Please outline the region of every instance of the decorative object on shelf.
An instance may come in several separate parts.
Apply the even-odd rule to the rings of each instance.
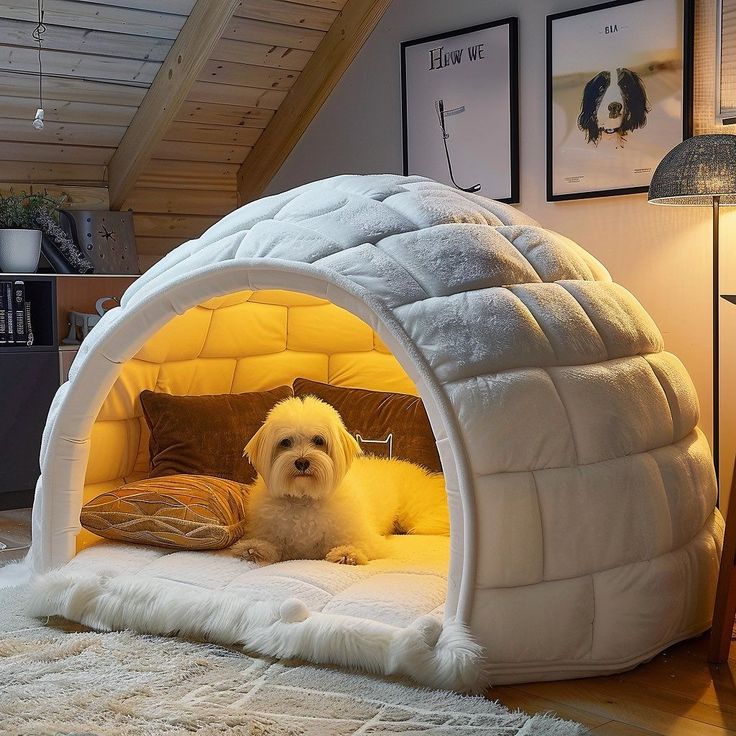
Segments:
[[[11,228],[0,228],[0,271],[8,273],[33,273],[37,271],[41,250],[42,233],[35,229],[28,230]]]
[[[713,361],[713,456],[717,478],[719,471],[719,445],[720,433],[719,410],[720,397],[719,280],[719,218],[720,206],[736,206],[736,136],[724,134],[694,136],[679,144],[666,155],[657,167],[650,184],[648,198],[650,203],[662,205],[712,207],[712,309]]]
[[[76,243],[56,221],[50,212],[44,211],[37,214],[35,220],[43,233],[41,248],[45,258],[57,273],[74,273],[85,274],[94,272],[94,267]],[[62,210],[59,214],[59,219],[63,221],[68,216],[67,212]]]
[[[0,231],[0,270],[7,272],[32,273],[37,270],[39,257],[41,252],[57,273],[91,273],[94,267],[77,246],[59,226],[56,218],[64,216],[60,208],[65,201],[65,197],[52,197],[46,192],[40,194],[32,192],[0,196],[0,228],[7,228]]]
[[[95,304],[96,314],[81,313],[73,310],[68,313],[69,317],[68,321],[70,328],[68,335],[62,340],[62,344],[67,345],[79,345],[87,336],[92,328],[97,324],[107,311],[113,307],[104,307],[109,302],[113,302],[115,306],[119,305],[119,300],[115,297],[109,296],[98,299]]]
[[[63,212],[62,226],[79,246],[81,250],[93,265],[97,274],[139,275],[139,271],[133,224],[132,213],[124,212],[76,210]]]
[[[506,19],[405,42],[401,46],[403,133],[403,174],[419,174],[450,184],[465,192],[477,193],[505,202],[519,202],[518,151],[518,18]]]
[[[692,134],[692,90],[693,0],[616,0],[599,5],[547,16],[547,201],[554,201],[645,192],[657,164],[672,147]]]
[[[0,270],[9,273],[33,273],[37,270],[41,249],[42,234],[35,218],[40,212],[58,209],[59,201],[45,194],[27,193],[14,194],[12,192],[6,196],[0,194]]]
[[[26,299],[24,307],[25,317],[27,336],[26,342],[26,346],[31,347],[34,343],[34,336],[32,323],[31,308],[31,302]]]

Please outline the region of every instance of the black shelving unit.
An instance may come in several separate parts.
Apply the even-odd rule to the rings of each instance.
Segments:
[[[34,487],[39,474],[39,460],[40,442],[48,411],[59,384],[58,354],[51,346],[44,350],[29,348],[24,351],[17,348],[5,348],[0,351],[0,388],[4,393],[0,415],[0,510],[32,506]]]
[[[65,376],[69,361],[70,349],[60,347],[60,340],[67,332],[66,313],[70,308],[94,312],[94,300],[102,295],[118,296],[135,278],[100,275],[14,274],[0,273],[0,281],[24,281],[26,297],[31,303],[31,320],[34,342],[32,346],[0,344],[0,510],[28,507],[32,505],[35,485],[40,472],[39,459],[41,439],[49,408],[54,396]]]
[[[26,298],[31,304],[31,325],[34,336],[34,345],[0,345],[0,445],[0,509],[25,507],[32,503],[34,486],[39,473],[38,457],[40,449],[40,439],[50,404],[59,385],[58,336],[56,321],[56,282],[54,277],[45,275],[27,276],[0,273],[0,281],[24,281]]]

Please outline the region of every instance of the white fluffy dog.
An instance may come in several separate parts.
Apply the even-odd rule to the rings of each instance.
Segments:
[[[449,534],[447,503],[443,477],[408,462],[361,456],[359,444],[346,429],[338,412],[332,406],[314,397],[283,400],[271,410],[262,426],[246,446],[244,451],[259,474],[248,493],[246,535],[230,548],[233,554],[247,560],[267,564],[290,559],[323,559],[342,564],[357,565],[385,555],[385,535],[397,532],[424,534]]]

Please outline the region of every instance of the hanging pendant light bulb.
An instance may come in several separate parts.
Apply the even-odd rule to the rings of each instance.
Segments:
[[[43,0],[38,0],[38,15],[37,24],[32,33],[32,37],[38,46],[39,104],[32,125],[35,130],[43,130],[44,126],[43,91],[42,45],[43,41],[43,35],[46,31],[46,27],[43,22],[44,14]]]

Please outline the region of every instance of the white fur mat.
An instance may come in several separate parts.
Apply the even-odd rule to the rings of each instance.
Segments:
[[[386,675],[405,675],[426,686],[473,692],[484,685],[482,652],[458,623],[442,623],[442,610],[446,593],[447,537],[406,536],[392,538],[392,556],[357,567],[312,560],[295,560],[262,567],[234,558],[225,552],[168,552],[162,549],[106,542],[83,551],[63,568],[40,577],[33,581],[30,613],[39,617],[56,615],[102,631],[127,630],[156,635],[180,635],[280,658],[296,657],[317,663],[334,664]]]
[[[75,733],[90,736],[182,736],[193,733],[208,736],[338,736],[422,733],[446,736],[583,736],[584,727],[545,715],[527,716],[480,697],[435,691],[381,678],[249,656],[215,645],[127,633],[96,633],[57,620],[47,626],[27,616],[28,593],[26,588],[0,590],[0,732],[12,736],[34,736]]]

